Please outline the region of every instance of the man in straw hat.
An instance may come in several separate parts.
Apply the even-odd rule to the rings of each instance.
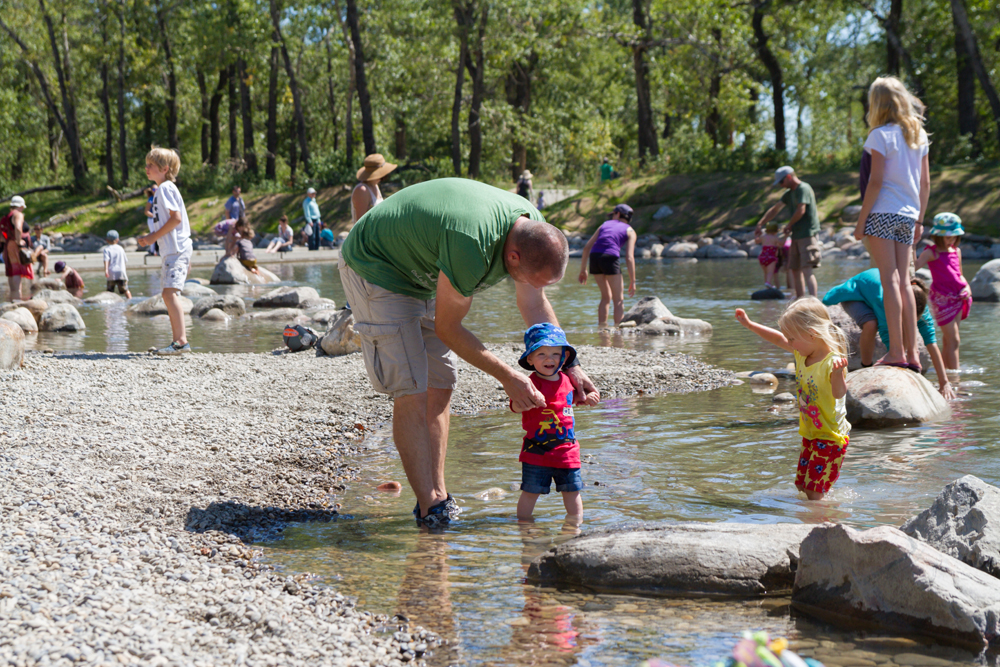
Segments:
[[[413,185],[398,192],[360,219],[342,246],[339,265],[344,290],[352,308],[369,378],[377,391],[394,397],[393,435],[406,475],[418,501],[414,513],[419,525],[439,529],[461,510],[446,490],[444,472],[450,415],[450,399],[457,380],[457,356],[499,380],[518,412],[544,405],[544,398],[527,377],[488,351],[474,334],[463,326],[463,319],[471,308],[474,294],[511,276],[515,285],[517,307],[527,327],[541,322],[559,323],[543,289],[562,279],[569,259],[566,237],[547,222],[529,202],[515,194],[473,180],[446,178]],[[577,364],[566,370],[581,397],[598,390]]]
[[[3,254],[5,273],[8,280],[11,301],[23,300],[21,287],[23,277],[31,281],[34,277],[31,256],[26,248],[30,248],[30,236],[24,233],[24,219],[23,212],[26,207],[23,197],[19,196],[13,196],[10,201],[10,210],[7,215],[0,219],[0,243]]]
[[[351,202],[352,226],[366,213],[384,200],[378,184],[382,179],[397,168],[397,164],[388,163],[381,154],[370,154],[364,160],[363,166],[357,173],[358,183],[353,190]]]

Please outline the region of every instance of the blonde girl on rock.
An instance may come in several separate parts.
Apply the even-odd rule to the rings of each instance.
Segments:
[[[799,433],[802,437],[802,449],[799,457],[795,482],[796,488],[805,493],[809,500],[821,500],[837,480],[849,441],[850,425],[846,418],[846,372],[848,348],[843,331],[833,323],[825,306],[815,297],[807,297],[792,302],[779,319],[778,330],[753,322],[742,309],[736,309],[735,316],[741,324],[765,340],[794,354],[798,387]]]
[[[894,77],[880,77],[873,82],[868,93],[869,104],[868,123],[871,129],[864,146],[871,157],[871,173],[854,236],[859,240],[864,238],[875,266],[879,269],[889,334],[888,351],[878,364],[921,369],[917,347],[916,305],[909,286],[909,268],[913,242],[921,237],[930,189],[927,135],[923,128],[923,105]]]

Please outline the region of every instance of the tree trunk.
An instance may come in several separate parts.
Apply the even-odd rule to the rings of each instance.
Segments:
[[[117,68],[117,106],[119,157],[121,180],[122,184],[127,184],[130,178],[127,151],[127,135],[125,109],[125,41],[126,37],[125,22],[125,1],[121,0],[118,14],[120,27],[118,59]]]
[[[228,65],[228,89],[227,93],[228,101],[228,121],[229,155],[231,161],[236,162],[240,160],[240,151],[238,141],[238,122],[239,100],[237,90],[237,83],[238,75],[235,63]]]
[[[71,75],[69,64],[69,47],[65,15],[62,16],[64,53],[61,57],[52,18],[47,12],[44,0],[39,0],[40,9],[46,26],[52,50],[54,63],[60,90],[63,110],[62,116],[55,114],[69,146],[75,186],[78,191],[86,190],[88,172],[79,133],[79,126],[77,121],[75,101],[73,97]],[[40,83],[47,90],[47,82],[43,84],[40,77]],[[47,94],[49,105],[55,107]],[[22,49],[27,53],[27,48],[22,44]],[[36,75],[41,74],[36,65]]]
[[[211,97],[209,94],[206,80],[202,69],[199,66],[196,70],[196,81],[199,89],[200,109],[200,138],[201,160],[203,164],[210,164],[210,101]]]
[[[277,117],[277,100],[278,74],[280,57],[276,34],[272,36],[272,45],[269,64],[269,77],[266,136],[267,145],[266,168],[265,177],[269,180],[276,180],[276,156],[278,148]]]
[[[451,123],[451,150],[454,174],[458,177],[462,176],[460,118],[465,71],[465,65],[468,58],[468,38],[470,29],[472,6],[463,0],[453,0],[454,13],[458,27],[459,44],[460,48],[456,71]]]
[[[527,148],[524,136],[524,129],[525,119],[530,112],[533,70],[538,61],[538,54],[533,51],[525,61],[513,61],[505,82],[506,99],[515,111],[516,123],[512,133],[511,146],[512,153],[511,168],[512,181],[516,182],[521,174],[527,166]]]
[[[395,117],[394,146],[394,157],[399,160],[405,160],[407,157],[407,129],[405,117],[400,114]]]
[[[482,152],[482,134],[481,111],[482,104],[485,94],[485,53],[484,47],[485,33],[488,22],[489,5],[485,1],[482,5],[474,49],[467,50],[466,59],[466,66],[469,71],[473,89],[468,118],[468,126],[470,145],[468,168],[468,174],[470,178],[479,178]],[[471,56],[475,54],[475,64]]]
[[[296,180],[298,161],[298,149],[297,138],[296,121],[293,116],[289,125],[288,132],[289,154],[290,180],[290,185],[294,188]]]
[[[977,142],[977,119],[975,107],[975,75],[970,54],[957,17],[953,8],[952,12],[954,28],[954,46],[957,68],[957,104],[959,135],[968,135],[971,142],[975,148],[975,153],[979,152]]]
[[[153,127],[154,121],[152,104],[148,98],[142,99],[143,115],[143,152],[149,150],[153,143],[153,137],[154,131]]]
[[[356,74],[356,83],[359,103],[361,110],[363,140],[366,154],[377,153],[373,127],[373,120],[370,97],[365,72],[365,59],[359,26],[356,0],[346,0],[346,15],[350,30],[352,42],[354,46],[354,58]]]
[[[765,0],[761,2],[755,2],[752,18],[752,27],[755,39],[754,46],[760,60],[767,70],[771,81],[774,115],[775,149],[779,151],[786,151],[786,141],[782,67],[768,45],[769,38],[763,30],[764,7],[768,4],[769,0]]]
[[[100,67],[101,88],[100,93],[100,99],[105,121],[104,162],[106,170],[107,184],[113,186],[115,185],[114,176],[114,136],[108,86],[108,66],[106,62],[102,61]]]
[[[210,141],[210,149],[209,164],[214,167],[218,167],[220,163],[221,129],[220,126],[220,108],[223,95],[227,87],[229,78],[228,67],[222,67],[219,71],[219,77],[216,89],[211,98],[209,109]]]
[[[721,92],[721,82],[722,76],[719,65],[715,64],[710,82],[709,90],[710,110],[705,120],[705,132],[711,139],[714,147],[718,146],[720,142],[721,116],[718,106],[718,99]],[[716,44],[716,48],[721,49],[721,29],[717,28],[713,28],[711,32]]]
[[[287,47],[280,29],[281,10],[280,5],[280,0],[269,0],[271,18],[274,31],[278,38],[281,53],[293,98],[294,118],[296,132],[300,154],[296,158],[300,158],[306,172],[310,174],[310,157],[308,147],[307,129],[298,81],[288,53]]]
[[[339,2],[334,0],[334,8],[338,17],[344,17],[340,23],[348,53],[348,72],[349,76],[348,89],[345,108],[345,152],[346,160],[349,165],[353,164],[354,139],[353,130],[353,100],[356,89],[356,73],[354,44],[351,38],[350,29],[345,15],[340,9]]]
[[[254,144],[254,135],[252,115],[252,102],[245,62],[241,56],[236,64],[239,75],[239,79],[243,132],[243,153],[247,171],[255,177],[258,173],[258,167]]]
[[[632,45],[633,66],[635,75],[637,101],[638,147],[640,164],[645,164],[647,156],[658,157],[658,138],[654,126],[652,114],[648,64],[645,58],[646,44],[650,38],[649,24],[646,13],[645,0],[632,0],[633,10],[633,21],[635,25],[642,33],[642,42]]]
[[[49,152],[49,166],[50,170],[54,175],[58,173],[59,166],[58,147],[61,140],[60,130],[55,118],[50,109],[47,109],[47,119]]]
[[[977,40],[969,21],[965,6],[961,0],[950,0],[953,14],[953,20],[964,42],[971,65],[989,102],[996,126],[998,141],[1000,143],[1000,98],[990,79],[989,74],[984,65],[979,49]]]
[[[326,63],[327,67],[327,85],[328,101],[330,109],[333,135],[333,150],[336,154],[339,148],[339,136],[338,119],[336,107],[335,90],[333,76],[333,68],[332,49],[330,41],[330,34],[332,28],[327,33],[324,41],[327,57]]]
[[[892,75],[899,77],[902,56],[901,45],[899,40],[892,40],[887,38],[886,42],[887,54],[887,72]],[[891,0],[890,9],[885,21],[885,27],[887,34],[899,35],[903,6],[903,0]]]
[[[165,16],[160,2],[157,0],[155,7],[155,13],[164,52],[164,58],[167,68],[167,96],[166,100],[167,110],[167,124],[168,146],[175,149],[179,149],[179,143],[177,131],[178,118],[177,113],[177,91],[175,70],[170,42],[168,36],[168,29]]]

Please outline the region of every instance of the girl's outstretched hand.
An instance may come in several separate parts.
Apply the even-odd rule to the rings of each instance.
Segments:
[[[744,309],[738,307],[735,311],[735,316],[738,322],[744,326],[748,326],[750,320],[746,313]]]

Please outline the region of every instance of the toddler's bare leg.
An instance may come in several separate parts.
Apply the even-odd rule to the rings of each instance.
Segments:
[[[530,493],[522,491],[521,495],[518,501],[517,510],[517,518],[520,520],[530,520],[532,517],[533,509],[538,498],[539,494]]]
[[[562,492],[564,504],[567,514],[567,515],[583,517],[583,510],[582,499],[579,491],[575,491],[573,492]]]
[[[824,498],[825,494],[821,492],[806,490],[803,491],[807,496],[808,499],[812,501],[821,500]]]

